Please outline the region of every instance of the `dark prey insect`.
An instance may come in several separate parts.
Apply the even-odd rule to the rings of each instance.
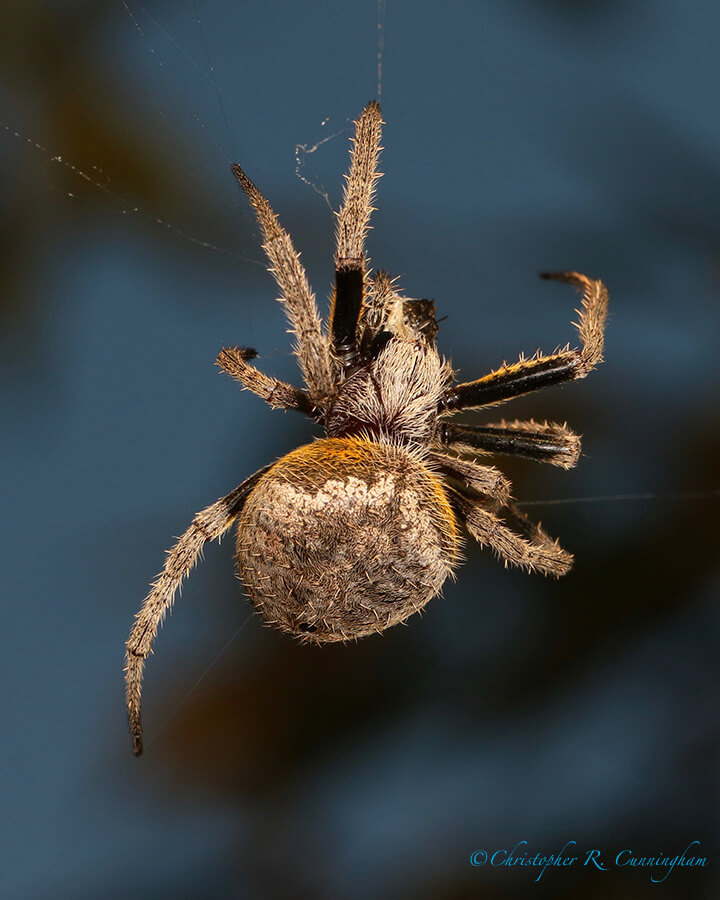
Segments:
[[[455,423],[454,413],[494,405],[532,391],[584,377],[601,361],[608,295],[602,282],[571,271],[541,276],[570,283],[583,293],[578,326],[581,347],[506,363],[478,380],[455,384],[452,369],[436,350],[437,326],[433,301],[401,297],[386,273],[368,271],[364,250],[376,182],[382,122],[379,104],[372,102],[357,120],[342,205],[338,213],[334,295],[327,330],[324,326],[298,255],[267,200],[238,166],[231,167],[255,211],[263,236],[263,246],[290,322],[305,387],[300,389],[264,374],[249,362],[257,355],[251,348],[223,348],[217,361],[221,369],[275,408],[298,410],[324,426],[327,436],[297,449],[251,476],[226,496],[199,513],[171,551],[139,613],[126,646],[126,696],[135,754],[143,752],[140,706],[143,668],[159,627],[182,582],[194,566],[206,542],[217,539],[237,520],[237,561],[240,576],[253,603],[267,623],[311,642],[343,641],[378,632],[403,621],[435,597],[460,561],[461,523],[480,544],[488,546],[506,563],[558,577],[571,569],[572,557],[510,501],[510,483],[497,469],[472,459],[482,454],[511,454],[567,468],[577,464],[581,442],[565,425],[529,420],[480,425]]]

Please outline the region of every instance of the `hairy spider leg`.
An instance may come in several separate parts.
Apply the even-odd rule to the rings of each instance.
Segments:
[[[395,288],[396,279],[391,279],[387,270],[379,270],[366,278],[366,288],[360,324],[362,332],[361,338],[363,346],[370,343],[385,326],[392,310],[401,299]]]
[[[438,427],[438,439],[443,445],[460,452],[472,452],[479,451],[484,453],[513,455],[570,469],[577,464],[581,449],[580,439],[564,424],[517,421],[483,425],[463,425],[450,422],[441,422]]]
[[[294,351],[299,361],[305,383],[313,401],[322,401],[334,394],[334,384],[328,342],[304,268],[288,234],[282,227],[270,204],[239,166],[235,163],[231,168],[255,211],[263,236],[263,248],[270,264],[269,268],[281,292],[280,300],[284,305],[296,342]]]
[[[439,411],[447,413],[494,404],[549,386],[585,377],[601,361],[604,343],[604,328],[607,315],[608,294],[604,283],[574,272],[541,273],[542,278],[567,282],[582,290],[583,294],[577,327],[582,346],[579,350],[566,349],[550,355],[537,355],[530,359],[523,359],[511,365],[506,364],[478,380],[453,386],[440,401]]]
[[[205,543],[218,538],[228,529],[240,513],[250,492],[271,466],[266,466],[247,479],[230,493],[196,515],[191,525],[168,553],[164,567],[152,585],[152,589],[144,601],[126,644],[126,666],[125,670],[126,700],[134,753],[139,756],[143,749],[141,710],[142,679],[145,662],[152,649],[152,645],[162,621],[172,606],[176,594],[185,578],[193,568],[202,552]]]
[[[502,506],[510,500],[511,482],[496,468],[489,466],[483,466],[471,461],[461,459],[441,453],[430,451],[427,456],[427,461],[431,468],[439,468],[444,475],[453,479],[474,494],[479,494]]]
[[[378,102],[370,102],[356,122],[355,136],[352,140],[350,169],[346,176],[342,205],[337,215],[335,270],[335,284],[330,320],[330,340],[333,354],[347,372],[358,360],[358,325],[362,311],[365,291],[366,266],[363,251],[369,227],[373,197],[380,174],[377,169],[379,159],[382,119]]]
[[[299,411],[317,421],[324,412],[310,397],[308,393],[276,378],[266,375],[246,361],[257,357],[257,352],[251,348],[232,347],[222,349],[217,358],[217,365],[227,374],[241,383],[244,388],[249,390],[264,400],[274,409],[290,409]]]
[[[402,300],[394,288],[394,281],[384,269],[366,276],[363,304],[358,325],[358,344],[359,354],[362,361],[375,359],[390,337],[386,326],[393,309]]]
[[[502,511],[463,490],[455,488],[453,492],[455,499],[469,532],[481,546],[489,546],[505,563],[556,577],[566,574],[572,567],[573,557],[543,530],[539,524],[534,523],[511,503],[507,503]]]

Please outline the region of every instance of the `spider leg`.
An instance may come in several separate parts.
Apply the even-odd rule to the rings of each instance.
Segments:
[[[475,493],[491,499],[497,504],[501,506],[509,501],[511,484],[495,467],[477,465],[477,463],[440,453],[431,451],[426,458],[431,467],[437,467],[444,475],[453,479],[461,484],[464,495],[469,491],[471,495]]]
[[[365,298],[361,315],[361,324],[366,332],[373,338],[386,324],[388,319],[396,306],[401,299],[394,286],[397,279],[391,279],[388,272],[384,270],[379,270],[367,277]]]
[[[509,423],[504,421],[498,424],[478,425],[461,425],[442,421],[438,427],[438,439],[443,445],[460,452],[480,451],[486,453],[514,455],[559,466],[568,469],[577,464],[581,448],[580,438],[564,425],[553,423],[517,420]]]
[[[359,322],[358,334],[359,356],[363,363],[377,357],[390,338],[394,336],[413,343],[420,341],[435,348],[438,329],[434,300],[402,297],[395,288],[395,279],[391,280],[386,271],[379,271],[373,275],[367,275],[366,286]]]
[[[572,567],[573,557],[543,530],[540,525],[534,523],[509,502],[502,512],[503,517],[476,500],[460,493],[458,497],[458,504],[469,532],[482,546],[489,546],[505,563],[556,577],[566,574]]]
[[[330,321],[330,332],[332,352],[346,370],[356,362],[358,354],[357,339],[358,324],[363,304],[365,285],[365,262],[363,250],[368,231],[376,182],[380,176],[377,170],[379,156],[382,120],[378,102],[371,102],[365,108],[356,123],[355,135],[352,142],[350,170],[346,178],[342,205],[337,215],[335,270],[335,286]]]
[[[363,304],[360,315],[358,340],[360,357],[364,360],[375,358],[391,336],[388,326],[388,321],[402,301],[394,286],[394,281],[385,270],[380,270],[372,275],[367,275]]]
[[[135,755],[140,755],[143,748],[141,714],[141,701],[142,679],[145,661],[151,651],[153,641],[165,616],[172,606],[175,595],[196,563],[206,542],[219,538],[230,526],[241,511],[245,500],[260,478],[271,466],[266,466],[246,480],[228,495],[197,514],[191,525],[169,552],[163,569],[155,581],[138,614],[126,645],[126,660],[125,677],[127,710]]]
[[[510,365],[505,364],[482,378],[452,387],[440,401],[439,412],[451,412],[494,404],[544,387],[582,378],[602,361],[605,322],[607,315],[608,294],[604,283],[574,272],[542,273],[540,277],[570,283],[582,290],[583,296],[577,326],[582,346],[579,350],[564,349],[551,355],[536,355],[530,359],[521,358],[520,362]]]
[[[309,395],[304,391],[277,379],[266,375],[254,366],[248,364],[247,360],[254,359],[258,353],[252,348],[235,348],[223,348],[217,358],[217,364],[224,372],[240,382],[243,386],[263,399],[274,409],[293,409],[304,413],[316,421],[323,413],[323,408],[312,401]]]
[[[254,209],[263,235],[263,249],[270,263],[269,269],[281,291],[280,301],[284,304],[296,343],[294,351],[299,360],[305,383],[313,400],[320,401],[335,393],[327,338],[323,333],[322,322],[304,268],[288,234],[281,226],[276,215],[267,200],[238,165],[232,165],[232,170]]]

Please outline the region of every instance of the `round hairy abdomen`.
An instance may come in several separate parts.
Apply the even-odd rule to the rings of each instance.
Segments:
[[[458,539],[456,521],[440,481],[407,449],[356,438],[328,438],[300,448],[281,458],[256,486],[247,501],[239,521],[237,544],[238,571],[254,604],[268,623],[315,641],[346,640],[377,632],[406,619],[436,595],[458,559]]]

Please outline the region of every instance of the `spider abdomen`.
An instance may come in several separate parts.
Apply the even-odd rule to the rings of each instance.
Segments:
[[[458,560],[459,540],[456,521],[442,484],[415,453],[400,446],[357,438],[326,438],[297,449],[278,461],[261,479],[248,498],[239,521],[237,547],[239,573],[254,604],[266,621],[294,634],[318,642],[351,639],[382,630],[404,620],[435,596]]]

